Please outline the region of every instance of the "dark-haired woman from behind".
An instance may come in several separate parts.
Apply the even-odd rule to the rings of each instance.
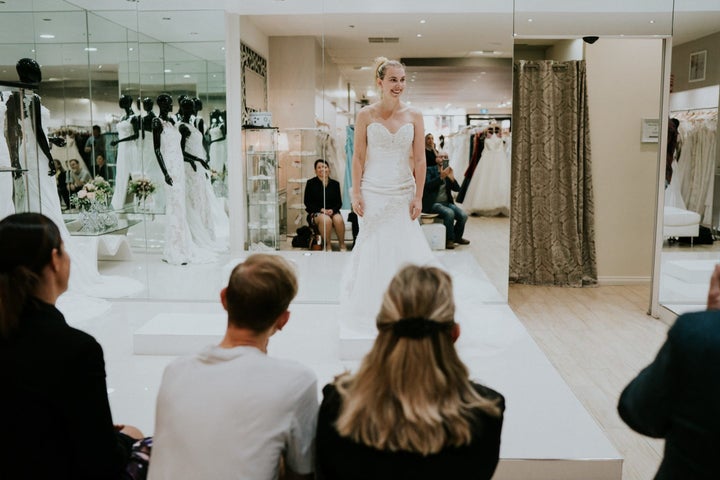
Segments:
[[[491,478],[498,463],[501,432],[505,405],[503,396],[490,388],[471,382],[466,367],[458,356],[453,344],[459,335],[459,327],[454,321],[455,308],[450,276],[436,267],[407,266],[396,274],[384,295],[381,308],[376,320],[378,334],[371,350],[364,359],[357,374],[343,374],[323,389],[324,397],[318,418],[316,475],[320,479],[484,479]]]
[[[67,325],[61,312],[55,308],[56,299],[67,289],[70,270],[70,258],[63,245],[59,231],[50,219],[38,213],[22,213],[8,216],[0,222],[0,383],[2,390],[0,397],[0,468],[2,478],[103,479],[122,478],[135,439],[143,438],[135,427],[114,426],[108,401],[102,348],[91,336]]]

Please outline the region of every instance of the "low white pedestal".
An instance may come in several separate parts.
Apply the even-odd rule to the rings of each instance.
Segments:
[[[133,353],[144,355],[185,355],[197,352],[208,345],[217,344],[221,341],[224,335],[227,322],[226,315],[220,314],[195,313],[191,314],[162,313],[155,316],[133,334]]]
[[[438,223],[432,223],[430,224],[422,224],[421,228],[432,250],[444,250],[446,242],[446,232],[444,224]]]

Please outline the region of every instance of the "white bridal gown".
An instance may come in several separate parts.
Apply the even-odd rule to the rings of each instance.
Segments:
[[[342,278],[340,295],[342,326],[350,336],[374,337],[377,332],[375,320],[381,304],[383,295],[390,281],[402,265],[409,264],[441,266],[433,254],[417,220],[411,220],[409,206],[415,192],[415,183],[409,159],[414,135],[414,126],[410,123],[405,124],[395,133],[388,131],[384,125],[374,122],[367,126],[367,151],[361,187],[364,204],[364,216],[360,218],[359,234],[348,264]]]
[[[510,200],[510,189],[511,167],[503,139],[495,134],[491,134],[485,138],[483,151],[481,157],[470,181],[467,192],[462,205],[466,212],[489,216],[500,215],[509,216]]]
[[[139,176],[141,168],[139,158],[138,142],[137,139],[117,143],[117,157],[116,162],[117,166],[114,191],[111,203],[114,210],[119,210],[124,207],[127,196],[128,185],[130,176]],[[131,116],[117,123],[118,140],[133,136],[135,134]]]
[[[24,137],[19,148],[26,153],[24,168],[28,169],[26,174],[28,197],[30,211],[42,213],[53,221],[59,229],[65,246],[71,258],[71,266],[68,292],[59,298],[59,307],[66,315],[76,318],[85,318],[99,315],[110,308],[108,304],[84,296],[115,298],[138,294],[144,287],[142,283],[130,278],[119,276],[100,275],[97,269],[97,258],[92,258],[87,255],[82,243],[82,238],[75,239],[71,237],[62,216],[59,197],[57,192],[55,176],[48,175],[48,160],[38,146],[31,115],[26,115],[24,119]],[[31,111],[32,101],[40,101],[31,93],[24,97],[24,106],[27,111]],[[49,111],[41,105],[42,124],[46,125],[49,120]]]

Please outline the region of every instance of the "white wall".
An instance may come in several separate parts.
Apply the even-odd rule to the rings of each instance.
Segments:
[[[552,46],[547,49],[545,58],[560,61],[580,60],[584,58],[584,53],[583,46],[584,42],[580,39],[575,39],[573,40],[562,40],[557,42]]]
[[[587,72],[591,137],[593,183],[595,195],[596,241],[599,281],[603,283],[631,283],[635,281],[649,281],[651,272],[658,165],[658,144],[641,144],[641,118],[659,118],[662,71],[662,39],[615,39],[601,38],[596,44],[586,46]]]

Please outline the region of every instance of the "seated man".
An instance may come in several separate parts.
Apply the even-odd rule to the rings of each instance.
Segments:
[[[345,224],[339,209],[343,206],[339,182],[330,178],[330,166],[324,159],[317,159],[314,165],[316,176],[307,181],[304,196],[304,202],[308,216],[308,225],[319,233],[325,246],[326,250],[332,250],[331,243],[331,235],[333,229],[338,239],[340,251],[345,251]]]
[[[67,162],[70,168],[66,173],[66,182],[68,190],[71,194],[76,193],[88,182],[92,180],[90,173],[81,166],[77,159],[71,159]]]
[[[290,314],[288,307],[297,292],[297,279],[291,265],[279,255],[253,254],[232,271],[227,287],[220,292],[221,302],[228,315],[227,329],[220,345],[208,347],[194,356],[175,360],[165,369],[158,395],[152,457],[149,473],[150,480],[171,479],[278,479],[281,462],[284,466],[285,478],[312,478],[314,455],[314,437],[318,408],[317,379],[312,371],[293,361],[274,358],[267,355],[267,348],[270,337],[286,325]]]
[[[665,439],[664,457],[655,478],[710,479],[718,478],[718,463],[715,457],[720,448],[720,311],[720,265],[716,265],[711,278],[707,301],[707,311],[688,313],[679,316],[668,332],[667,339],[652,363],[647,367],[624,389],[619,400],[618,410],[621,417],[633,430],[651,437]]]
[[[451,192],[460,190],[460,186],[454,177],[452,168],[448,166],[443,167],[443,161],[447,160],[446,156],[438,153],[435,157],[435,165],[428,163],[426,170],[426,177],[422,201],[424,213],[438,213],[443,220],[446,230],[446,249],[455,249],[455,244],[466,245],[471,242],[463,238],[465,226],[468,216],[462,209],[455,204]]]

